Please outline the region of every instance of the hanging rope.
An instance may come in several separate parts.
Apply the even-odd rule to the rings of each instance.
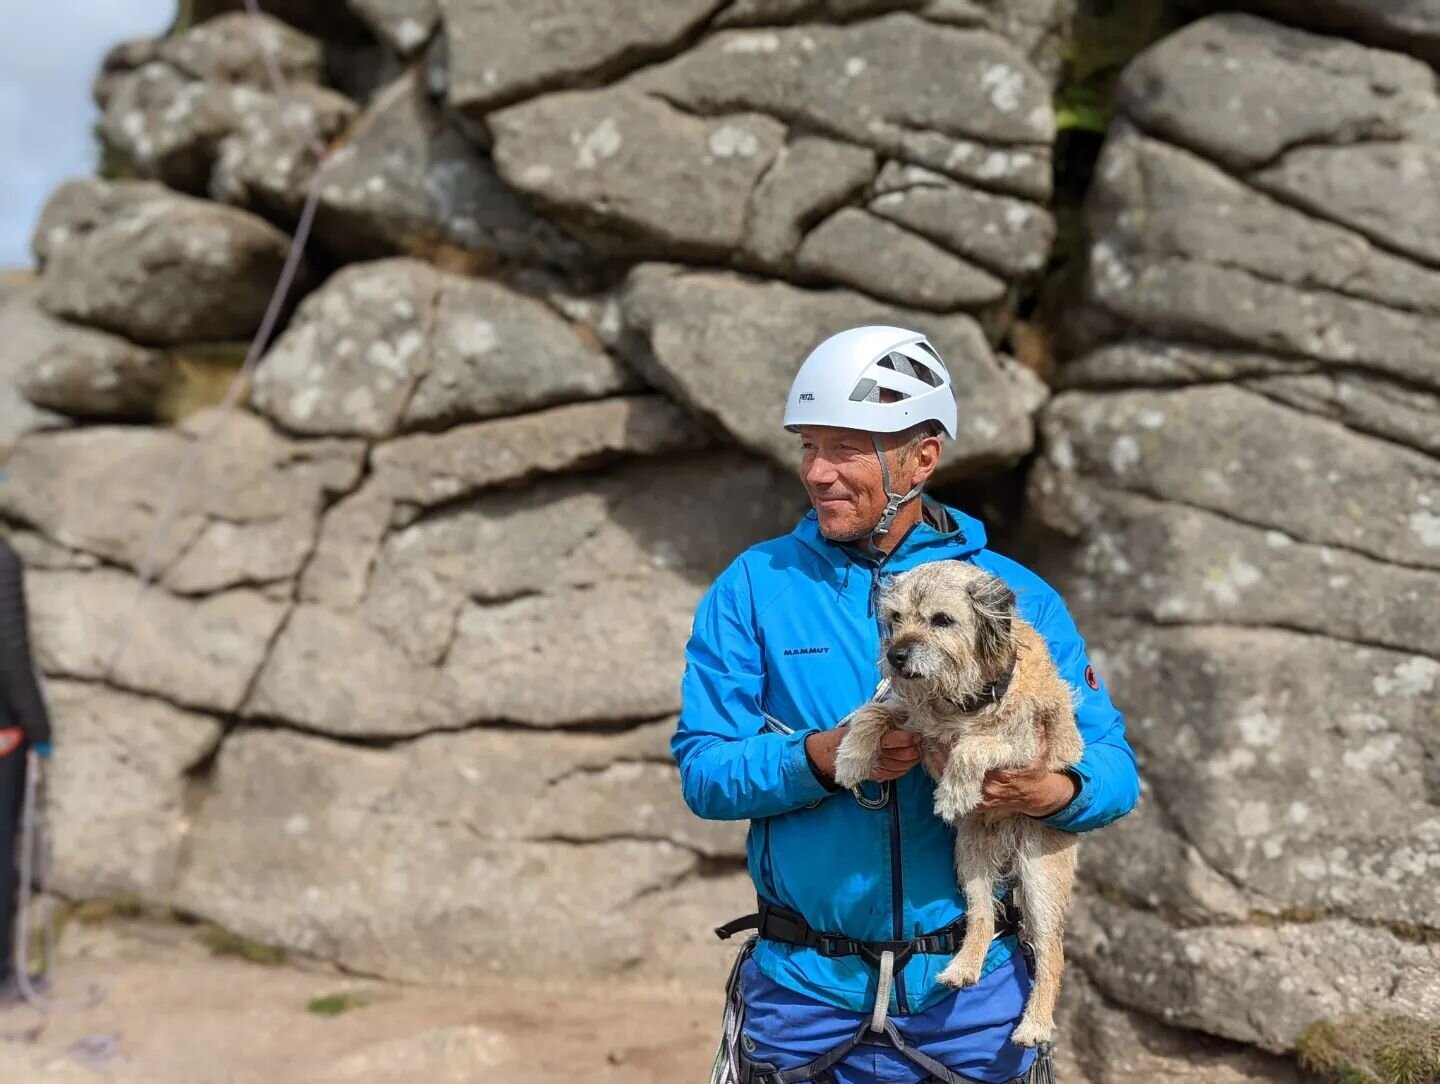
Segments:
[[[113,677],[133,634],[145,594],[154,579],[162,552],[194,470],[235,407],[241,393],[265,351],[287,301],[312,230],[320,196],[319,169],[329,150],[301,123],[292,120],[290,89],[261,29],[259,0],[245,0],[245,7],[251,18],[251,31],[280,107],[281,117],[291,125],[317,161],[307,187],[306,197],[280,274],[259,327],[249,345],[243,363],[231,381],[225,395],[202,434],[190,443],[169,485],[167,495],[142,559],[137,587],[105,673]]]
[[[283,313],[311,234],[320,196],[319,169],[328,154],[327,148],[292,114],[290,89],[262,31],[261,12],[258,0],[245,0],[251,32],[279,105],[283,122],[291,125],[316,162],[287,255],[260,324],[247,349],[244,360],[202,433],[190,442],[172,478],[139,567],[139,582],[104,673],[113,676],[133,635],[145,593],[155,578],[161,555],[194,470],[233,411],[268,344]],[[72,1004],[51,1000],[43,989],[38,989],[30,974],[29,947],[32,936],[31,896],[37,883],[37,868],[46,849],[43,803],[39,801],[42,761],[33,750],[27,756],[20,848],[20,877],[14,950],[14,969],[22,998],[45,1017],[58,1013],[86,1011],[103,1001],[108,987],[94,985],[86,997]],[[45,921],[45,971],[40,987],[50,988],[56,948],[53,912],[47,910]],[[36,1028],[0,1034],[0,1039],[35,1040],[44,1029],[44,1020]]]

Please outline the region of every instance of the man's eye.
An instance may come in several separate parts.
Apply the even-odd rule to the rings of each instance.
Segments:
[[[954,620],[952,616],[943,612],[939,612],[930,616],[930,624],[934,627],[941,628],[950,626],[954,624]]]

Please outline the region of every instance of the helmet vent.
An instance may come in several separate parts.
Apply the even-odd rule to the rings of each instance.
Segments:
[[[871,400],[872,393],[876,393],[878,385],[876,380],[869,378],[862,378],[856,384],[849,397],[851,402],[874,401],[879,401],[878,394]]]

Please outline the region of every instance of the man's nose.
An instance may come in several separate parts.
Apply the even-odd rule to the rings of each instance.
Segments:
[[[803,475],[803,481],[812,488],[826,485],[832,482],[838,477],[838,473],[830,462],[820,456],[816,455],[804,466]]]
[[[907,646],[892,644],[888,649],[886,653],[888,660],[892,666],[898,669],[904,668],[910,655],[910,648]]]

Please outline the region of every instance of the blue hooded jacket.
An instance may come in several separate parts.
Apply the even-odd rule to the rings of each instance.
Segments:
[[[933,782],[922,768],[911,771],[896,782],[884,808],[867,810],[848,791],[832,792],[817,779],[804,752],[806,734],[831,728],[873,695],[879,682],[882,630],[875,599],[890,577],[933,560],[964,559],[1003,579],[1016,594],[1018,613],[1045,638],[1063,679],[1078,691],[1078,723],[1085,742],[1076,798],[1045,822],[1072,833],[1096,829],[1126,814],[1138,800],[1138,775],[1120,715],[1088,662],[1083,641],[1055,589],[1024,567],[987,549],[984,528],[977,520],[927,500],[927,521],[913,527],[883,562],[821,536],[813,511],[789,535],[753,546],[721,573],[698,607],[687,649],[680,719],[671,743],[688,807],[703,819],[751,820],[747,843],[748,869],[760,896],[800,913],[813,929],[861,940],[904,940],[937,930],[957,920],[966,910],[953,868],[953,830],[933,813]],[[814,950],[761,940],[753,957],[761,972],[783,987],[846,1010],[868,1013],[876,993],[877,971],[857,957],[825,958]],[[916,954],[895,977],[890,1012],[919,1013],[954,992],[935,981],[948,958]],[[996,939],[985,962],[987,974],[1019,948],[1013,937]],[[872,799],[882,796],[877,783],[863,788]]]

